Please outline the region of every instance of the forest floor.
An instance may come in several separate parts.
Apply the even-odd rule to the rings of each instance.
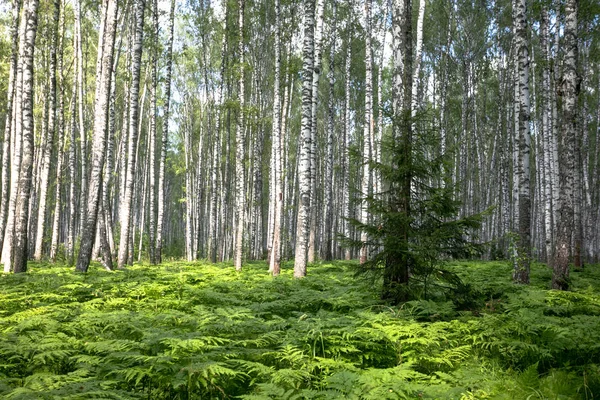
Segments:
[[[458,262],[449,266],[472,285],[468,305],[441,299],[413,301],[392,308],[378,299],[378,285],[354,277],[351,263],[340,262],[310,266],[308,278],[293,280],[290,263],[275,280],[268,275],[266,263],[249,263],[240,274],[229,265],[176,262],[157,267],[137,265],[124,271],[108,272],[94,266],[88,274],[78,274],[66,267],[32,263],[27,274],[0,276],[0,397],[8,399],[73,399],[96,398],[127,399],[413,399],[429,398],[448,399],[589,399],[600,396],[600,269],[595,265],[573,274],[573,292],[548,291],[552,271],[542,265],[533,265],[531,286],[512,285],[510,268],[507,262]]]

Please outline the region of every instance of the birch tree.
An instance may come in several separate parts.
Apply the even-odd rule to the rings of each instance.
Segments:
[[[369,197],[371,190],[372,175],[370,165],[373,150],[371,146],[373,133],[373,109],[372,70],[373,66],[372,57],[371,34],[371,0],[365,0],[364,4],[365,10],[365,64],[366,68],[365,85],[365,115],[363,135],[363,172],[361,190],[363,197]],[[361,236],[362,246],[360,252],[360,264],[367,262],[368,253],[367,242],[368,238],[367,231],[362,231]],[[366,201],[363,201],[361,207],[361,221],[364,225],[369,223],[368,206]]]
[[[129,114],[128,143],[125,191],[120,209],[121,225],[118,258],[118,269],[124,268],[128,260],[129,252],[134,250],[129,247],[132,231],[131,222],[132,204],[136,166],[136,150],[138,139],[139,125],[139,93],[142,50],[143,52],[144,16],[145,0],[136,0],[135,5],[135,36],[133,48],[133,54],[131,66],[131,89],[129,103]]]
[[[577,24],[578,0],[567,0],[565,4],[564,51],[562,78],[558,84],[559,94],[562,98],[562,107],[561,114],[562,128],[559,133],[559,154],[560,158],[559,179],[559,197],[560,201],[553,267],[552,288],[562,290],[567,290],[569,286],[569,260],[572,248],[571,243],[574,227],[574,166],[576,135],[577,101],[579,86],[577,71],[578,48],[577,41]]]
[[[75,270],[82,272],[87,272],[92,255],[92,248],[95,238],[97,223],[99,203],[102,185],[102,172],[104,165],[106,149],[110,88],[112,74],[113,56],[116,28],[117,10],[118,6],[115,0],[106,0],[102,20],[101,39],[98,53],[97,66],[96,96],[94,102],[94,121],[90,176],[88,189],[86,213],[82,231],[80,249]]]
[[[6,272],[7,262],[14,273],[25,272],[27,267],[28,248],[27,250],[28,234],[29,203],[32,183],[32,171],[34,147],[34,121],[33,112],[34,90],[34,53],[38,20],[38,0],[28,0],[25,4],[23,9],[24,13],[22,17],[26,24],[19,59],[22,70],[22,93],[21,97],[22,105],[22,116],[17,115],[17,119],[22,118],[22,123],[16,125],[16,137],[21,137],[22,143],[22,157],[18,181],[18,199],[15,212],[14,233],[15,237],[9,243],[13,245],[7,251],[9,259],[4,259]]]
[[[160,155],[158,177],[158,194],[157,217],[156,240],[156,248],[155,257],[159,264],[162,260],[163,231],[164,227],[166,194],[165,185],[165,179],[166,159],[168,144],[168,138],[170,111],[171,83],[173,59],[174,26],[175,10],[175,0],[171,0],[170,4],[169,24],[167,29],[168,35],[166,61],[165,90],[164,93],[163,119],[162,136],[160,147]]]
[[[517,0],[513,2],[515,21],[515,53],[518,75],[519,100],[518,112],[519,152],[520,160],[518,164],[519,188],[518,194],[519,216],[519,229],[518,258],[513,276],[514,282],[525,284],[529,283],[529,276],[531,253],[531,211],[530,188],[530,168],[529,164],[530,154],[530,134],[529,130],[530,110],[529,87],[529,50],[527,34],[526,0]]]
[[[297,222],[294,271],[294,277],[298,278],[306,276],[310,217],[311,185],[311,163],[314,156],[312,144],[312,88],[314,61],[315,0],[304,0],[303,4],[304,12],[304,42],[303,46],[302,95],[301,137],[299,142],[300,150],[300,157],[298,165],[298,180],[299,184]]]
[[[60,0],[54,0],[54,7],[50,49],[50,65],[49,72],[50,88],[47,101],[49,110],[47,133],[47,137],[42,143],[42,168],[40,182],[40,188],[39,203],[37,219],[37,227],[36,240],[34,246],[34,258],[39,261],[42,256],[42,251],[47,208],[47,197],[49,186],[49,182],[53,143],[54,137],[56,132],[57,110],[57,72],[60,73],[63,71],[57,71],[57,58],[59,30]]]
[[[234,264],[237,271],[241,270],[242,266],[244,228],[245,221],[244,214],[246,206],[244,158],[245,154],[244,115],[245,94],[244,89],[244,38],[244,14],[245,0],[238,0],[238,20],[239,40],[238,44],[239,58],[238,100],[239,106],[239,110],[236,122],[236,206],[235,233],[235,245]]]
[[[281,255],[281,238],[283,206],[284,202],[283,195],[282,164],[281,116],[280,91],[281,49],[281,9],[280,0],[275,0],[275,68],[274,83],[273,106],[272,141],[272,155],[273,159],[272,164],[273,168],[271,176],[274,181],[272,187],[274,200],[273,229],[269,269],[274,277],[280,274]]]

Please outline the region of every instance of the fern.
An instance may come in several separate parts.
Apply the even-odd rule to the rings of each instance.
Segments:
[[[134,266],[125,271],[106,272],[98,268],[86,275],[74,274],[65,267],[34,264],[28,274],[0,279],[0,398],[29,399],[75,399],[98,398],[121,399],[190,399],[195,398],[298,399],[505,398],[589,398],[600,393],[600,293],[596,288],[600,273],[591,267],[573,277],[574,291],[565,293],[546,290],[548,273],[544,266],[532,265],[532,286],[514,286],[510,280],[510,266],[499,263],[462,263],[449,267],[480,292],[480,308],[458,311],[452,301],[415,301],[392,307],[382,303],[370,286],[353,278],[352,263],[339,262],[314,266],[308,279],[297,281],[285,267],[280,277],[272,280],[261,263],[251,265],[238,275],[231,266],[177,263],[159,267]]]

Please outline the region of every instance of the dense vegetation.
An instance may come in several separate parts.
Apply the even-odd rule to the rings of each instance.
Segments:
[[[532,265],[531,286],[510,283],[511,266],[503,262],[456,262],[447,267],[464,278],[466,290],[452,302],[438,296],[390,307],[378,300],[379,292],[368,282],[354,278],[354,263],[338,262],[314,266],[305,280],[292,279],[291,263],[284,266],[281,277],[271,278],[264,263],[251,264],[241,273],[228,264],[214,265],[176,262],[157,267],[137,266],[109,273],[98,268],[89,274],[77,274],[67,267],[31,264],[28,274],[5,275],[0,278],[0,397],[8,399],[79,399],[83,398],[146,399],[201,399],[216,398],[270,399],[375,399],[423,398],[588,399],[600,395],[600,274],[594,266],[572,276],[572,292],[548,290],[552,271],[542,264]]]

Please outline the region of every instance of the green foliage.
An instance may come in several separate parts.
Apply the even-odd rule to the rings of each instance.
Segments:
[[[456,275],[443,267],[447,260],[459,258],[470,258],[481,253],[483,248],[474,234],[480,226],[486,212],[469,215],[461,215],[461,203],[457,198],[457,189],[450,178],[450,153],[435,156],[439,139],[436,133],[421,129],[412,131],[410,139],[398,138],[387,138],[382,144],[383,162],[370,162],[374,173],[381,177],[383,188],[378,194],[363,193],[363,199],[373,220],[369,222],[352,220],[353,225],[368,236],[366,244],[359,240],[346,240],[346,244],[359,248],[364,246],[375,251],[371,259],[360,265],[359,272],[383,278],[383,297],[393,302],[404,301],[411,298],[434,298],[450,290],[464,294],[468,289]],[[414,126],[419,126],[421,121],[414,120]],[[410,121],[402,125],[407,127]]]
[[[33,264],[27,274],[0,276],[0,397],[10,399],[202,399],[473,399],[580,399],[600,395],[600,293],[596,289],[600,276],[593,266],[574,276],[574,292],[547,291],[551,272],[544,265],[533,265],[531,286],[513,285],[510,280],[511,267],[503,263],[455,263],[446,268],[474,288],[471,309],[464,312],[451,301],[414,300],[393,308],[381,303],[371,286],[353,278],[353,263],[338,262],[330,265],[314,265],[307,279],[293,280],[289,265],[278,278],[271,278],[262,263],[253,264],[237,274],[231,266],[175,263],[159,267],[135,266],[125,271],[106,272],[96,265],[88,275],[72,273],[68,268]]]

